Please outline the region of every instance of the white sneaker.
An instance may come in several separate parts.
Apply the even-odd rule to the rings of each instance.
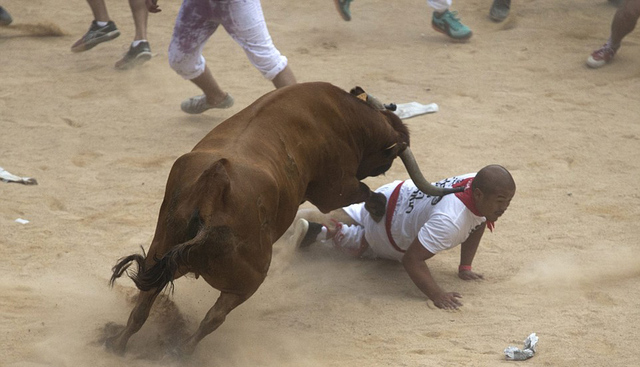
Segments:
[[[207,101],[205,95],[201,95],[197,96],[184,100],[181,104],[181,109],[185,112],[191,114],[200,114],[208,110],[213,108],[224,109],[232,107],[234,103],[234,99],[228,93],[225,99],[221,102],[216,105],[210,105]]]
[[[318,236],[322,231],[323,226],[320,223],[310,222],[305,219],[301,218],[295,223],[294,228],[294,232],[290,240],[295,244],[295,249],[303,248],[307,247],[316,242]]]

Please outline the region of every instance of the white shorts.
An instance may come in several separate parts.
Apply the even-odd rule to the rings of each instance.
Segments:
[[[171,68],[185,79],[194,79],[203,73],[205,69],[205,60],[202,53],[205,43],[221,24],[227,32],[243,49],[251,62],[262,74],[267,80],[273,80],[287,65],[287,58],[280,53],[274,46],[266,25],[260,1],[256,0],[184,0],[178,14],[169,48],[169,61]]]
[[[370,247],[377,257],[396,260],[400,261],[405,253],[395,250],[389,241],[385,225],[386,213],[381,221],[376,223],[371,217],[369,212],[364,207],[364,203],[356,203],[342,209],[355,221],[364,227],[364,236]],[[374,191],[384,194],[388,201],[393,191],[401,181],[395,181],[379,188]]]

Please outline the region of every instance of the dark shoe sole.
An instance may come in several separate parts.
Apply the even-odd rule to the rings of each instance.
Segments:
[[[119,70],[128,70],[136,67],[143,64],[152,58],[152,52],[143,52],[139,54],[133,59],[125,61],[124,58],[115,63],[115,68]]]
[[[470,32],[469,34],[464,37],[459,38],[455,38],[449,35],[447,32],[432,24],[432,28],[436,31],[445,35],[451,40],[456,41],[463,42],[468,40],[469,39],[470,39],[473,34],[473,32]]]

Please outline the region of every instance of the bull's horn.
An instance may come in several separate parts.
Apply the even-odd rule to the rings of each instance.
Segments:
[[[429,183],[423,176],[409,147],[405,148],[399,155],[402,160],[409,175],[418,189],[424,193],[431,196],[442,196],[451,193],[459,192],[464,190],[463,186],[455,188],[445,188],[437,187]]]

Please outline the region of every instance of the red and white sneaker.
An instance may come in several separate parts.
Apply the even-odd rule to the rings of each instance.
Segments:
[[[599,68],[610,62],[617,52],[617,48],[612,47],[608,42],[600,48],[601,49],[596,50],[591,54],[587,60],[587,66],[594,68]]]

